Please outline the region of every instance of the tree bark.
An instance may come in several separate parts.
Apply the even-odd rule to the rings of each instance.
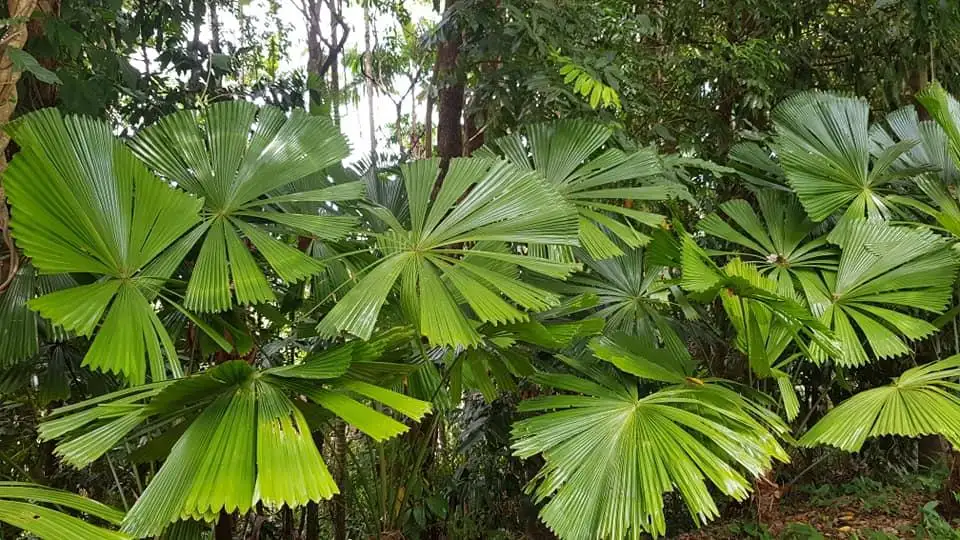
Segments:
[[[374,105],[373,53],[371,43],[371,29],[372,23],[370,11],[369,2],[365,2],[363,10],[364,24],[364,37],[365,51],[363,61],[363,68],[365,79],[365,91],[367,95],[369,132],[370,140],[370,157],[371,169],[376,169],[377,159],[376,150],[377,146],[376,141],[376,129]]]
[[[7,166],[6,150],[10,141],[9,135],[0,130],[0,244],[4,245],[8,253],[8,259],[0,259],[0,294],[8,287],[19,269],[19,257],[8,229],[9,217],[2,181],[2,174]],[[4,54],[0,60],[0,126],[7,124],[12,117],[17,103],[17,85],[21,72],[15,68],[11,59]],[[27,24],[14,24],[9,26],[1,41],[5,47],[22,49],[28,37]],[[29,17],[37,6],[37,0],[7,0],[9,18]]]
[[[334,427],[334,441],[333,448],[335,469],[334,474],[335,481],[341,491],[331,499],[335,540],[346,540],[346,505],[345,498],[347,490],[346,482],[347,478],[346,466],[347,450],[346,425],[343,421],[338,419]]]
[[[460,30],[451,18],[451,26],[445,30],[444,37],[438,46],[437,69],[438,91],[438,107],[437,146],[438,154],[441,160],[441,175],[445,172],[450,160],[463,154],[462,126],[461,121],[464,102],[464,88],[463,75],[458,68],[459,53],[462,40]],[[449,15],[458,0],[446,0],[446,11]]]

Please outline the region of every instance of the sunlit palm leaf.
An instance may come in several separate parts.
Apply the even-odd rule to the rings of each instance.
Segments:
[[[718,267],[701,247],[697,245],[689,235],[682,235],[682,287],[704,299],[711,299],[719,296],[726,312],[738,333],[736,344],[748,357],[754,370],[763,376],[771,376],[771,369],[791,342],[810,354],[815,350],[835,357],[841,355],[840,344],[829,328],[805,307],[795,294],[782,294],[775,282],[760,273],[756,266],[734,259],[722,268]]]
[[[339,491],[314,444],[300,401],[305,398],[317,404],[379,441],[405,432],[408,426],[360,401],[365,398],[377,401],[400,415],[417,420],[429,411],[431,405],[350,376],[348,370],[353,359],[373,360],[395,340],[410,340],[410,332],[392,333],[368,342],[357,341],[307,357],[302,363],[258,372],[243,361],[232,361],[187,378],[134,388],[59,409],[39,428],[43,439],[64,438],[55,450],[69,465],[85,466],[127,438],[134,429],[151,420],[162,426],[181,416],[189,425],[179,433],[161,468],[124,519],[123,530],[138,537],[160,534],[170,523],[183,519],[214,520],[221,510],[246,512],[260,502],[268,507],[297,506],[331,497]]]
[[[800,444],[808,446],[826,444],[851,452],[858,452],[868,438],[890,435],[912,437],[935,434],[944,436],[956,447],[960,447],[960,386],[955,382],[960,374],[960,356],[954,356],[947,359],[907,370],[889,385],[860,392],[830,411],[799,440]]]
[[[773,116],[776,133],[774,148],[790,185],[796,193],[811,219],[818,222],[840,211],[847,218],[887,218],[890,214],[890,202],[887,190],[891,181],[914,174],[914,172],[891,166],[916,145],[917,141],[903,141],[883,149],[878,155],[872,157],[869,133],[869,105],[865,99],[847,97],[816,91],[802,93],[787,100],[775,109]]]
[[[16,482],[0,482],[0,521],[4,522],[45,540],[123,540],[131,538],[126,534],[95,526],[79,518],[63,513],[63,509],[69,509],[98,518],[111,524],[119,525],[124,513],[90,499],[72,493],[32,484]],[[55,506],[56,510],[40,505],[40,503]]]
[[[5,187],[12,206],[12,227],[18,244],[41,274],[88,273],[100,278],[96,283],[54,291],[29,301],[29,306],[65,329],[89,337],[100,324],[83,364],[96,369],[121,373],[135,383],[143,383],[148,369],[155,381],[166,378],[165,360],[173,376],[179,376],[180,366],[170,338],[157,317],[152,301],[161,285],[184,256],[197,222],[202,201],[171,188],[152,175],[116,137],[106,123],[77,117],[64,118],[52,108],[27,115],[7,129],[22,148],[5,173]]]
[[[526,458],[541,453],[546,464],[530,487],[538,501],[548,500],[541,512],[542,520],[563,539],[601,539],[639,538],[646,532],[658,537],[666,532],[663,494],[679,491],[696,524],[705,523],[719,514],[708,484],[724,494],[743,501],[751,489],[750,478],[762,475],[772,467],[774,459],[788,462],[788,457],[769,430],[771,424],[782,433],[785,428],[767,415],[762,423],[755,417],[761,409],[745,401],[739,394],[715,384],[681,383],[641,397],[636,384],[607,377],[593,381],[568,375],[542,375],[539,382],[570,393],[535,398],[521,403],[520,411],[551,411],[514,424],[515,454]],[[665,378],[644,370],[638,371],[656,380]]]
[[[302,280],[321,271],[322,264],[270,233],[269,225],[302,236],[331,240],[351,233],[358,220],[354,217],[336,215],[332,206],[298,207],[303,203],[327,203],[358,198],[362,192],[362,184],[325,185],[318,180],[294,190],[291,185],[336,163],[349,153],[347,143],[330,121],[297,110],[289,115],[273,107],[260,108],[249,102],[231,101],[214,104],[204,111],[182,111],[168,116],[137,134],[130,144],[134,151],[158,174],[188,191],[204,198],[204,225],[206,232],[186,293],[185,307],[205,312],[223,311],[231,307],[233,295],[240,304],[253,304],[273,300],[274,293],[264,274],[250,253],[252,245],[282,280],[290,282]]]
[[[646,201],[660,201],[680,197],[691,198],[683,185],[664,179],[656,151],[649,147],[630,153],[606,145],[614,132],[604,125],[577,120],[567,120],[529,126],[516,134],[500,138],[490,144],[489,154],[496,152],[524,170],[535,171],[576,207],[580,215],[580,243],[594,258],[601,259],[622,254],[621,248],[608,237],[613,236],[632,248],[644,245],[649,241],[649,236],[637,231],[634,226],[657,227],[664,223],[665,216],[620,204],[625,198],[642,206]]]
[[[410,218],[407,224],[382,207],[377,214],[390,230],[378,235],[377,250],[380,257],[319,323],[318,330],[327,337],[345,331],[367,339],[373,331],[383,305],[399,280],[400,304],[432,344],[476,346],[481,340],[475,326],[461,310],[460,297],[479,321],[497,324],[527,320],[527,315],[518,309],[542,310],[559,302],[557,296],[534,287],[499,269],[501,265],[563,278],[576,268],[575,264],[559,263],[506,250],[507,243],[576,244],[576,215],[570,206],[552,189],[532,173],[520,171],[506,162],[475,158],[453,159],[435,197],[430,197],[439,174],[439,160],[424,160],[401,166]]]
[[[837,271],[801,272],[799,278],[810,308],[835,333],[841,344],[842,354],[838,359],[841,365],[858,366],[869,362],[871,358],[888,358],[907,354],[909,349],[900,336],[914,340],[922,338],[937,330],[932,324],[902,312],[909,307],[939,314],[949,302],[959,260],[945,239],[928,231],[886,225],[882,222],[866,220],[852,220],[835,229],[827,239],[842,249]],[[861,340],[869,344],[872,355],[868,355]]]
[[[809,220],[796,198],[789,194],[770,190],[763,190],[756,193],[761,215],[759,217],[748,202],[739,199],[726,202],[719,206],[728,219],[713,213],[699,223],[699,228],[704,232],[746,249],[736,254],[755,265],[777,283],[779,291],[790,296],[793,292],[796,271],[804,269],[836,269],[836,250],[829,246],[824,237],[816,237],[813,233],[816,225]]]

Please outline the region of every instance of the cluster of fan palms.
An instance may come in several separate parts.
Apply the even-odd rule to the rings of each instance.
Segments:
[[[41,439],[57,441],[56,453],[68,465],[82,468],[116,450],[160,466],[126,514],[75,495],[29,485],[0,482],[0,519],[45,538],[137,538],[156,535],[187,522],[212,522],[222,513],[299,506],[329,498],[339,491],[311,435],[335,416],[378,442],[397,436],[435,409],[455,405],[466,388],[492,399],[524,378],[541,385],[540,395],[522,403],[513,449],[521,457],[541,455],[545,464],[530,487],[545,523],[562,538],[635,538],[666,533],[663,496],[678,491],[698,524],[719,514],[710,489],[738,499],[749,497],[753,479],[788,459],[786,443],[829,444],[856,452],[869,436],[939,434],[960,443],[959,357],[908,370],[890,386],[866,390],[834,409],[804,435],[790,432],[801,406],[791,377],[802,363],[846,367],[907,355],[911,344],[938,331],[925,314],[941,314],[950,305],[959,258],[960,209],[955,190],[960,160],[960,105],[935,85],[921,99],[935,121],[920,121],[911,107],[870,126],[866,101],[820,93],[801,94],[777,109],[771,151],[752,144],[736,148],[731,160],[750,189],[749,200],[726,201],[691,233],[656,210],[674,204],[696,204],[653,149],[624,151],[613,145],[608,127],[575,120],[532,126],[442,168],[438,160],[420,160],[360,177],[338,166],[349,150],[334,125],[322,118],[234,102],[174,114],[124,140],[103,122],[43,110],[7,126],[20,149],[4,176],[17,246],[27,263],[0,299],[0,357],[7,369],[32,370],[46,343],[87,338],[82,366],[114,376],[119,390],[53,410],[40,426]],[[775,379],[776,394],[768,397],[743,382],[712,378],[704,359],[690,353],[685,327],[707,311],[722,313],[737,333],[734,345],[758,379]],[[259,331],[271,325],[275,343],[257,343]],[[201,337],[207,353],[186,352]],[[103,528],[80,517],[104,520]]]

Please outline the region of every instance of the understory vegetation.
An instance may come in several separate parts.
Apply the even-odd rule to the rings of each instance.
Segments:
[[[960,5],[940,1],[710,0],[576,2],[449,0],[443,5],[335,0],[6,0],[0,77],[0,538],[87,539],[350,539],[960,538],[960,295],[960,70]]]

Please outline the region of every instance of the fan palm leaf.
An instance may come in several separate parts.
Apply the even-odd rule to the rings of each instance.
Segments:
[[[642,538],[646,532],[656,537],[666,533],[663,495],[678,490],[696,524],[705,523],[719,514],[708,484],[724,494],[743,501],[752,487],[749,478],[762,475],[772,467],[773,460],[788,461],[787,455],[770,432],[771,426],[783,434],[786,427],[738,394],[718,384],[695,381],[643,358],[633,358],[630,363],[619,357],[618,365],[645,379],[673,384],[647,395],[640,395],[637,384],[619,377],[597,376],[590,379],[558,374],[539,375],[536,380],[566,393],[525,400],[519,407],[521,411],[543,413],[516,423],[513,430],[515,455],[526,458],[541,454],[546,464],[529,487],[538,501],[550,500],[541,509],[541,519],[563,539]]]
[[[127,438],[134,429],[152,419],[161,427],[182,416],[188,427],[178,433],[162,467],[123,520],[122,530],[137,537],[159,534],[172,523],[183,519],[214,520],[221,511],[245,513],[260,502],[268,507],[297,506],[329,498],[339,491],[314,443],[303,410],[302,399],[317,404],[380,442],[408,430],[406,425],[358,400],[366,398],[379,402],[400,415],[417,420],[429,411],[431,404],[394,392],[348,374],[353,360],[372,361],[395,340],[410,340],[410,333],[393,333],[366,342],[356,341],[311,355],[299,364],[258,371],[242,361],[227,362],[198,375],[129,389],[58,409],[40,429],[42,439],[63,438],[55,452],[72,466],[85,466]]]
[[[557,296],[518,280],[519,268],[563,279],[577,266],[509,251],[508,243],[537,243],[571,245],[576,243],[576,215],[560,196],[534,174],[518,170],[507,162],[476,158],[452,159],[435,197],[430,197],[440,172],[438,159],[417,161],[400,167],[407,198],[410,220],[403,223],[393,212],[381,207],[373,209],[373,214],[387,225],[388,231],[377,235],[378,260],[368,267],[352,289],[326,314],[317,327],[321,335],[331,337],[344,330],[365,339],[373,332],[381,309],[399,280],[400,306],[433,345],[478,346],[482,337],[460,307],[460,297],[480,322],[499,324],[529,320],[523,309],[540,311],[560,302]]]
[[[629,153],[613,147],[604,149],[614,132],[604,125],[577,120],[565,120],[528,126],[517,133],[495,140],[480,155],[500,154],[523,170],[536,172],[575,206],[579,214],[579,242],[593,258],[602,259],[623,254],[621,247],[610,236],[631,247],[638,247],[649,242],[650,237],[636,230],[634,226],[659,227],[665,223],[665,217],[655,213],[617,204],[622,199],[640,202],[665,200],[680,197],[692,200],[684,185],[664,179],[657,153],[651,147]]]
[[[801,272],[799,278],[810,308],[836,335],[843,351],[837,361],[843,366],[859,366],[871,361],[861,341],[861,336],[870,347],[873,358],[889,358],[907,354],[909,349],[900,336],[913,340],[920,339],[937,330],[931,323],[902,312],[910,308],[939,313],[945,308],[952,294],[952,287],[959,261],[945,239],[928,231],[887,225],[883,222],[867,220],[851,220],[830,233],[827,240],[842,249],[837,271]],[[815,349],[815,358],[824,358],[824,353]]]
[[[787,295],[793,294],[797,270],[807,269],[836,269],[836,250],[829,246],[825,238],[814,236],[815,224],[808,219],[797,199],[790,194],[771,190],[761,190],[756,194],[762,220],[747,201],[736,199],[719,205],[728,220],[715,213],[700,222],[699,227],[704,233],[717,237],[745,249],[735,253],[744,260],[756,264],[759,269],[777,283],[779,291]]]
[[[57,326],[49,324],[27,306],[32,299],[54,291],[75,287],[77,283],[69,274],[39,275],[31,262],[27,261],[20,265],[17,273],[7,289],[0,297],[0,366],[7,366],[36,356],[40,350],[41,336],[45,341],[58,342],[67,337],[67,333]]]
[[[892,181],[912,175],[916,172],[892,166],[918,143],[913,140],[906,140],[885,148],[876,156],[872,156],[869,123],[869,104],[865,99],[848,97],[816,91],[802,93],[787,100],[775,109],[773,116],[776,133],[773,145],[788,181],[811,219],[819,222],[841,211],[845,218],[887,218],[892,213],[888,190]]]
[[[683,306],[682,293],[676,283],[670,280],[668,268],[647,263],[647,257],[644,249],[623,247],[623,255],[601,260],[594,259],[585,253],[579,253],[578,258],[585,265],[585,271],[571,277],[568,284],[556,290],[571,293],[593,295],[598,299],[595,316],[605,321],[604,331],[608,334],[623,333],[635,336],[654,336],[678,357],[684,359],[684,364],[692,368],[690,355],[683,340],[676,331],[670,312],[678,303]]]
[[[960,386],[955,382],[960,374],[960,356],[954,356],[947,359],[906,370],[889,385],[860,392],[831,410],[799,439],[799,444],[807,446],[827,444],[849,452],[858,452],[867,439],[882,436],[902,436],[915,438],[925,435],[937,434],[946,437],[954,447],[960,447]]]
[[[5,188],[12,207],[12,227],[17,243],[41,274],[85,273],[97,278],[93,283],[54,291],[30,300],[28,306],[64,329],[89,337],[99,327],[83,362],[91,368],[120,373],[136,384],[144,382],[148,370],[155,381],[168,377],[164,359],[172,376],[180,376],[180,364],[169,336],[158,319],[152,301],[164,281],[177,266],[196,237],[202,201],[169,186],[151,174],[113,134],[106,123],[78,117],[63,117],[55,110],[49,109],[26,115],[6,129],[22,148],[5,173]]]
[[[131,538],[126,534],[92,525],[83,520],[65,513],[63,509],[74,510],[100,519],[114,525],[119,525],[124,517],[122,512],[93,500],[68,492],[27,483],[13,482],[0,482],[0,521],[4,522],[45,540],[125,540]],[[39,504],[54,505],[57,510]]]
[[[260,107],[242,100],[214,104],[204,111],[181,111],[165,117],[155,124],[140,131],[130,143],[131,148],[157,174],[191,193],[203,198],[203,237],[198,257],[187,287],[185,302],[186,308],[204,312],[224,311],[231,307],[233,296],[239,304],[254,304],[274,300],[274,293],[266,277],[251,254],[248,244],[255,248],[280,279],[286,282],[300,281],[323,270],[323,264],[277,238],[271,231],[276,230],[327,240],[342,238],[352,231],[357,222],[356,217],[329,215],[332,211],[317,210],[307,213],[297,213],[297,203],[325,203],[360,198],[363,184],[356,182],[323,187],[294,191],[290,185],[335,164],[349,153],[346,141],[330,121],[297,110],[289,115],[274,107]]]

